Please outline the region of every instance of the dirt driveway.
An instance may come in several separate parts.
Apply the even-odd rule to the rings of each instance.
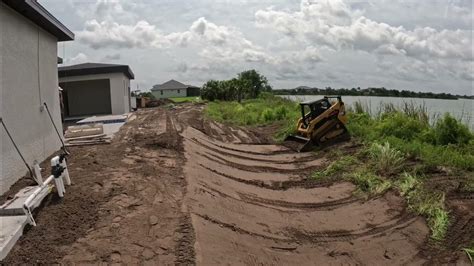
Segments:
[[[322,184],[306,179],[310,173],[327,165],[327,158],[312,153],[297,154],[281,146],[270,144],[266,136],[253,129],[232,128],[202,119],[202,105],[183,104],[172,110],[158,108],[137,111],[135,119],[124,126],[110,145],[71,148],[70,171],[74,183],[61,203],[56,197],[50,197],[36,217],[38,226],[27,231],[7,258],[6,263],[109,263],[162,265],[181,264],[220,265],[224,264],[263,265],[364,264],[380,265],[391,264],[422,264],[432,259],[426,249],[429,231],[423,219],[407,212],[403,200],[392,192],[366,201],[353,196],[354,185],[348,183]]]

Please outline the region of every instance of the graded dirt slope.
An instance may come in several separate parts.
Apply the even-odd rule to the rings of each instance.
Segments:
[[[459,254],[453,257],[450,251],[444,251],[442,261],[428,241],[429,231],[423,219],[408,212],[403,200],[392,191],[380,197],[364,200],[353,196],[354,185],[347,183],[321,183],[307,178],[314,171],[326,167],[330,160],[322,153],[296,153],[282,146],[273,144],[263,128],[248,129],[226,126],[202,118],[203,105],[183,104],[173,109],[157,108],[138,111],[134,120],[127,123],[110,145],[79,147],[71,149],[73,155],[69,161],[70,171],[74,184],[61,202],[54,197],[50,198],[36,217],[39,226],[28,230],[8,257],[5,263],[56,263],[71,264],[108,263],[166,265],[175,264],[224,265],[263,265],[366,264],[372,265],[401,264],[418,264],[447,261],[460,263]],[[456,213],[456,232],[472,229],[472,216],[466,201],[460,201]],[[464,239],[466,234],[458,233],[447,240],[459,245],[459,238]]]
[[[195,249],[197,263],[203,265],[239,264],[248,265],[267,265],[271,264],[286,265],[308,265],[317,262],[323,264],[354,264],[421,263],[425,261],[418,253],[429,232],[423,220],[406,212],[403,201],[392,193],[366,202],[351,196],[355,186],[346,182],[327,186],[305,186],[302,180],[307,174],[325,165],[325,159],[306,154],[299,154],[276,145],[249,145],[249,139],[233,134],[234,143],[226,143],[216,134],[200,131],[198,127],[185,127],[182,132],[186,161],[184,172],[188,183],[186,204],[191,216],[196,238]],[[186,115],[195,120],[197,115],[182,113],[179,120],[185,120]],[[214,124],[212,128],[221,128],[215,132],[226,132],[222,125]],[[286,181],[293,181],[294,186],[277,186]]]

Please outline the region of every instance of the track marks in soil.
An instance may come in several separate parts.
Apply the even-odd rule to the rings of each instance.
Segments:
[[[406,213],[403,201],[393,194],[365,201],[352,197],[353,186],[334,187],[333,194],[329,189],[333,184],[314,181],[306,178],[314,171],[325,167],[326,163],[321,155],[293,153],[286,148],[275,145],[253,145],[246,136],[227,144],[222,135],[233,130],[219,124],[208,125],[206,121],[201,120],[200,125],[195,127],[182,124],[182,132],[186,161],[184,172],[188,181],[186,204],[191,214],[196,237],[196,259],[199,264],[245,263],[274,264],[291,263],[308,264],[315,261],[322,263],[363,261],[366,256],[366,248],[347,246],[347,251],[327,251],[326,249],[344,245],[348,242],[354,241],[365,247],[372,248],[372,255],[384,261],[395,254],[399,257],[405,257],[417,262],[415,250],[422,245],[428,234],[428,230],[421,219]],[[182,113],[178,112],[176,121],[189,121],[190,112]],[[250,134],[235,134],[232,139],[245,136]]]

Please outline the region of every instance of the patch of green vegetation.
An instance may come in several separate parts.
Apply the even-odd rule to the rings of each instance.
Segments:
[[[430,192],[424,189],[420,180],[420,177],[406,173],[403,173],[396,185],[400,191],[400,194],[406,198],[409,208],[418,214],[424,216],[427,220],[428,225],[431,231],[431,237],[435,240],[442,240],[446,234],[449,224],[449,214],[445,207],[445,198],[444,193],[440,193]]]
[[[373,143],[369,149],[369,153],[371,160],[375,167],[377,173],[385,175],[390,175],[398,172],[402,167],[404,163],[405,159],[401,152],[391,147],[390,143],[386,142],[383,144]]]
[[[468,179],[460,184],[460,190],[464,192],[474,192],[474,175],[468,177]]]
[[[471,263],[474,263],[474,247],[470,248],[464,248],[462,249],[466,254]]]
[[[197,102],[201,101],[200,97],[192,96],[188,97],[180,97],[170,98],[168,99],[176,103],[189,102]]]
[[[298,104],[289,100],[266,93],[262,93],[258,98],[254,99],[244,100],[240,103],[236,101],[229,102],[219,101],[209,102],[205,111],[206,116],[220,122],[224,122],[236,125],[244,125],[253,126],[264,125],[279,121],[284,124],[281,128],[274,136],[278,139],[282,139],[295,130],[297,121],[300,115]]]
[[[428,166],[448,166],[470,171],[474,171],[474,135],[468,128],[468,127],[448,114],[446,114],[430,125],[427,113],[426,108],[412,104],[406,104],[401,108],[397,109],[393,105],[389,106],[381,107],[379,113],[375,115],[369,115],[367,107],[360,103],[354,105],[354,111],[349,114],[349,122],[347,126],[352,135],[369,144],[376,143],[388,143],[390,147],[401,152],[411,159],[418,159]]]
[[[333,178],[335,174],[340,173],[349,169],[352,165],[356,164],[358,160],[353,156],[345,156],[340,159],[333,162],[325,169],[321,171],[314,172],[312,175],[312,178],[320,180],[325,180]]]
[[[365,170],[361,170],[351,174],[345,175],[345,179],[355,184],[357,188],[356,194],[362,195],[373,196],[382,194],[392,187],[391,182],[369,171]]]

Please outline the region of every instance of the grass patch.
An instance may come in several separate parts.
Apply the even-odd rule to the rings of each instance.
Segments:
[[[355,105],[354,110],[349,115],[349,120],[348,127],[351,134],[357,137],[369,145],[373,143],[387,143],[392,149],[397,150],[403,154],[407,155],[408,159],[413,159],[420,160],[425,164],[429,166],[447,166],[470,171],[474,171],[474,135],[464,124],[447,114],[430,124],[426,110],[423,106],[417,106],[413,104],[406,104],[401,108],[397,108],[392,105],[381,108],[378,114],[369,115],[366,107],[359,103]]]
[[[205,110],[205,115],[214,120],[241,126],[256,126],[270,124],[276,122],[282,122],[283,124],[282,128],[277,132],[275,134],[276,139],[281,140],[294,131],[296,127],[297,120],[300,115],[299,107],[297,103],[291,101],[280,97],[264,94],[261,98],[245,100],[240,103],[235,101],[229,102],[222,102],[220,101],[210,102]]]
[[[377,173],[385,175],[390,175],[398,172],[402,167],[404,163],[405,159],[401,152],[391,147],[390,143],[386,142],[383,144],[373,143],[369,150],[369,154],[372,162],[373,162],[376,169]]]
[[[168,99],[176,103],[189,102],[197,102],[201,101],[200,97],[192,96],[190,97],[180,97],[170,98]]]
[[[354,183],[357,187],[356,194],[367,196],[373,196],[377,195],[382,194],[392,187],[391,182],[375,174],[365,170],[362,170],[345,176],[345,179]]]
[[[321,171],[314,172],[311,177],[318,180],[325,180],[334,178],[334,174],[335,175],[339,173],[343,174],[342,173],[347,170],[353,165],[357,163],[359,161],[353,156],[345,156],[340,159],[331,163],[327,168]]]
[[[404,173],[396,184],[400,192],[400,194],[406,198],[409,208],[418,214],[424,216],[427,220],[428,225],[431,231],[431,237],[435,240],[442,240],[446,234],[449,224],[449,214],[445,207],[445,198],[444,193],[437,193],[426,191],[423,187],[420,177],[406,173]]]

